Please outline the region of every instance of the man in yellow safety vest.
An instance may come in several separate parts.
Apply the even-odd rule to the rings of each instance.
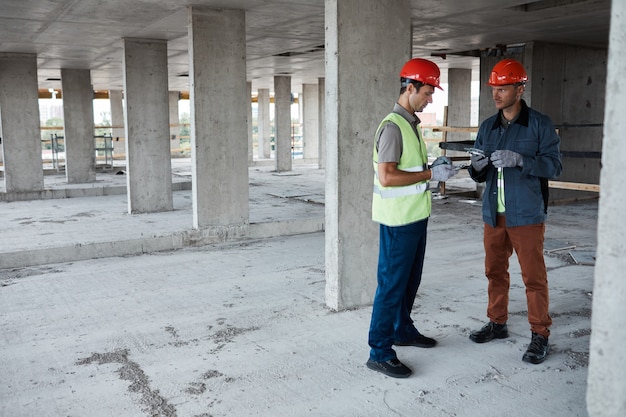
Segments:
[[[447,157],[439,157],[429,169],[426,149],[416,113],[421,112],[432,100],[435,88],[440,88],[440,70],[436,64],[428,60],[416,58],[407,61],[400,72],[401,86],[399,98],[391,113],[383,119],[377,131],[373,155],[373,162],[375,174],[372,208],[372,219],[380,224],[380,246],[377,277],[378,284],[374,300],[369,335],[370,356],[366,366],[371,369],[392,377],[401,378],[410,376],[413,371],[398,360],[392,345],[413,346],[428,348],[436,345],[436,341],[423,335],[416,329],[410,316],[421,279],[426,243],[427,222],[431,212],[431,196],[428,186],[430,181],[446,181],[458,172]]]

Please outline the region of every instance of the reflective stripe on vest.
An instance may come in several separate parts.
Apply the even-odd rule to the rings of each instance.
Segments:
[[[429,182],[425,182],[413,184],[407,186],[389,187],[380,187],[378,181],[375,181],[373,192],[380,195],[382,199],[401,197],[424,193],[429,189]],[[427,169],[427,164],[422,166],[407,168],[403,169],[404,171],[415,172],[420,172]],[[378,172],[375,172],[375,178],[378,179]]]

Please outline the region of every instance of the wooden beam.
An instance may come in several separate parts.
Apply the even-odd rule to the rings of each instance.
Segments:
[[[552,188],[562,189],[583,191],[596,192],[600,193],[600,186],[595,184],[589,184],[568,182],[556,181],[549,181],[549,187]]]
[[[94,91],[94,95],[93,98],[96,99],[109,99],[109,91],[107,90],[101,90],[97,91]]]

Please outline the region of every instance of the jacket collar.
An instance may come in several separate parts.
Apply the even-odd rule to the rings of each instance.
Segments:
[[[528,128],[529,122],[529,108],[526,103],[522,98],[521,101],[521,108],[520,113],[517,119],[514,123],[522,125]],[[502,127],[501,121],[502,119],[502,111],[500,110],[497,115],[492,126],[492,130],[497,128]]]

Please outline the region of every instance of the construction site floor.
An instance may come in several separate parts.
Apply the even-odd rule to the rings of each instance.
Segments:
[[[397,381],[365,367],[369,352],[367,341],[371,305],[337,312],[327,308],[325,300],[325,243],[324,230],[192,247],[140,251],[136,254],[63,261],[39,258],[47,251],[61,255],[85,246],[149,245],[192,227],[190,190],[183,186],[174,193],[174,212],[128,215],[123,175],[99,174],[99,185],[111,187],[111,195],[1,203],[0,289],[0,417],[151,417],[334,416],[338,417],[427,416],[535,416],[566,417],[587,416],[585,404],[596,240],[597,200],[550,207],[545,242],[553,322],[550,354],[544,364],[532,365],[520,360],[530,340],[525,293],[516,256],[512,256],[508,338],[479,345],[469,341],[468,334],[486,322],[487,283],[484,274],[480,201],[452,193],[433,198],[424,273],[412,315],[419,330],[440,342],[433,348],[397,347],[398,357],[415,372],[410,378]],[[295,166],[291,173],[278,174],[266,167],[250,167],[250,218],[253,224],[324,219],[324,171],[311,166]],[[189,182],[188,167],[182,163],[172,169],[176,182]],[[38,260],[28,265],[7,265],[7,259],[23,262],[28,257]],[[64,187],[62,179],[46,178],[51,187]],[[362,278],[375,287],[375,270]]]

